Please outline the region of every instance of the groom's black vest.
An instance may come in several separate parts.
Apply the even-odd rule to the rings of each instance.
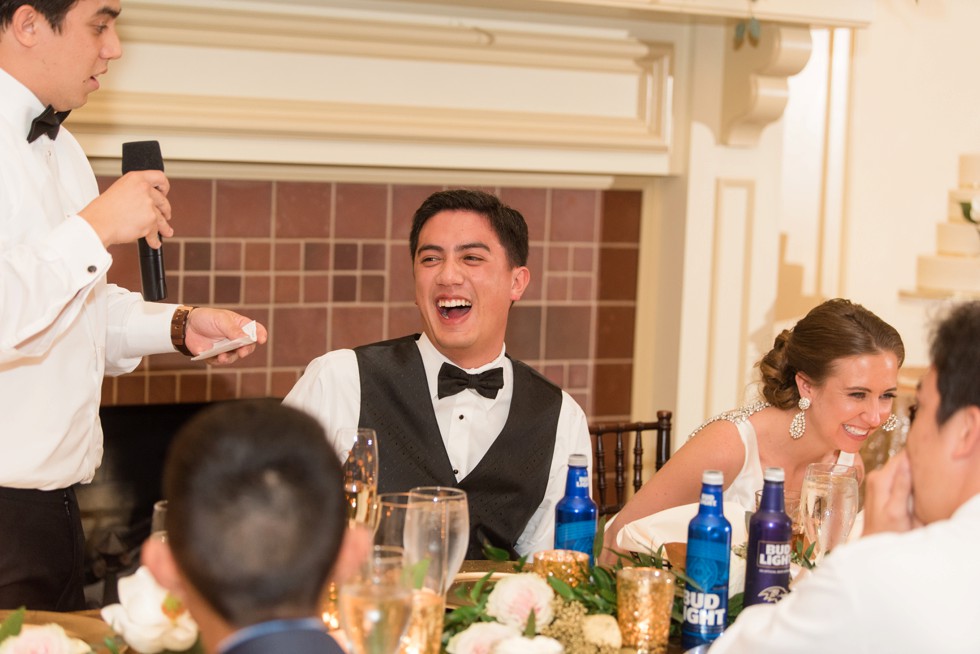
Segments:
[[[402,492],[417,486],[455,486],[467,492],[470,512],[470,542],[467,559],[483,559],[482,542],[488,540],[496,547],[511,550],[544,497],[549,477],[562,398],[560,389],[523,363],[513,360],[514,386],[510,411],[503,429],[480,462],[465,478],[457,482],[437,424],[415,335],[355,348],[359,369],[361,397],[359,426],[375,429],[378,435],[379,463],[379,492]]]

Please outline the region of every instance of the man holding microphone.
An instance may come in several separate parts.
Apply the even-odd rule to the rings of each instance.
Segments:
[[[121,0],[0,0],[0,410],[3,416],[0,441],[0,609],[26,605],[29,609],[66,611],[84,608],[82,568],[84,540],[72,485],[90,481],[102,458],[102,435],[98,415],[103,377],[131,372],[145,355],[177,350],[189,355],[206,351],[218,340],[240,338],[249,319],[229,311],[144,302],[141,296],[105,282],[111,259],[107,247],[144,238],[152,248],[160,247],[159,236],[172,237],[169,181],[159,169],[130,171],[100,195],[90,165],[76,140],[60,125],[67,112],[83,105],[122,48],[114,25],[121,10]],[[255,343],[219,355],[210,361],[222,366],[252,353]],[[257,324],[257,343],[266,342],[265,328]]]

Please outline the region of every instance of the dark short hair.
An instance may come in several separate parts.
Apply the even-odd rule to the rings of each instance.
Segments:
[[[960,409],[969,406],[980,406],[980,301],[972,301],[957,306],[935,327],[931,339],[930,356],[937,375],[937,385],[941,403],[937,412],[937,424],[942,425]]]
[[[338,553],[346,524],[341,466],[319,423],[304,412],[281,404],[276,400],[246,400],[218,404],[197,414],[180,430],[169,451],[164,472],[164,497],[169,501],[166,522],[168,540],[175,559],[184,576],[217,613],[230,624],[239,627],[271,619],[315,615],[322,590]]]
[[[65,16],[79,0],[0,0],[0,30],[6,29],[10,24],[16,11],[20,6],[27,5],[33,6],[48,22],[56,32],[60,32]]]
[[[529,241],[527,225],[520,212],[504,204],[494,195],[479,190],[455,189],[437,192],[429,196],[415,212],[410,235],[410,254],[413,260],[417,252],[419,236],[423,226],[430,218],[444,211],[469,211],[485,217],[505,250],[512,268],[526,265],[529,251]]]
[[[900,367],[904,361],[905,351],[903,342],[897,330],[861,305],[845,299],[838,298],[826,301],[814,308],[790,330],[784,330],[775,340],[773,348],[758,363],[762,376],[762,395],[769,403],[783,409],[794,407],[800,398],[795,379],[797,372],[802,373],[815,384],[821,385],[832,371],[834,363],[846,357],[889,352],[896,356]]]

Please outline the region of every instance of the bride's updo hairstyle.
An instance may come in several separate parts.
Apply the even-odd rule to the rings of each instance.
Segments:
[[[887,352],[894,353],[900,367],[904,360],[905,351],[901,337],[893,327],[862,306],[845,299],[838,298],[826,301],[814,308],[790,330],[785,330],[776,337],[773,348],[758,362],[762,378],[762,393],[765,400],[774,406],[782,409],[795,408],[800,397],[795,378],[799,371],[818,386],[823,384],[836,361],[847,357]]]

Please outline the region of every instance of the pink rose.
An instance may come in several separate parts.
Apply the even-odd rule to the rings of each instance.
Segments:
[[[532,610],[535,614],[535,626],[537,630],[551,623],[553,619],[552,603],[555,593],[543,578],[532,572],[507,576],[497,581],[487,600],[487,614],[497,619],[501,623],[515,627],[520,630],[524,629]]]
[[[6,638],[0,645],[0,654],[83,654],[91,651],[88,645],[80,640],[69,637],[61,626],[52,624],[42,626],[24,625],[19,635]]]

